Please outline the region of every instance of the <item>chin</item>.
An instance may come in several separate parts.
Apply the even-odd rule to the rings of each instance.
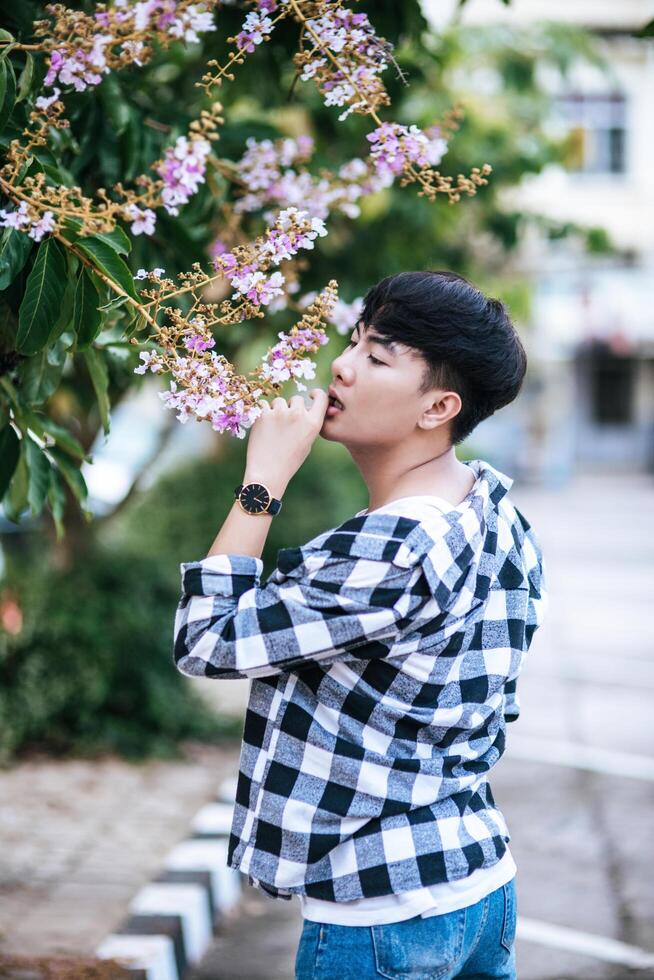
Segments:
[[[323,426],[319,433],[320,437],[328,441],[342,442],[342,440],[338,435],[330,433],[329,431],[326,431],[326,428],[323,424]]]

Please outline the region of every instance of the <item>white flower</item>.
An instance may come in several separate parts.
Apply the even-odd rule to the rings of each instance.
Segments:
[[[35,101],[35,106],[39,109],[45,111],[59,98],[60,92],[59,88],[55,86],[51,97],[38,97]]]
[[[133,234],[136,235],[143,233],[150,235],[154,233],[156,218],[155,212],[148,208],[140,209],[136,204],[131,204],[126,207],[124,212],[132,222],[130,227]]]
[[[28,230],[28,235],[35,241],[40,242],[45,234],[52,232],[56,227],[53,212],[48,210],[43,215],[41,219],[33,225],[31,229]]]

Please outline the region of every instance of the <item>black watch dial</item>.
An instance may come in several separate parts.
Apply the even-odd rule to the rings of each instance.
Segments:
[[[243,507],[248,513],[255,514],[261,513],[266,511],[270,501],[270,497],[266,488],[262,484],[253,483],[245,486],[241,491],[239,497],[240,502]]]

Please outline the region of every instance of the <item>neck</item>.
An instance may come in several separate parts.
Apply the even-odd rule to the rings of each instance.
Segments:
[[[457,459],[454,446],[426,447],[417,447],[406,443],[393,446],[348,448],[367,485],[369,494],[368,510],[373,510],[399,497],[424,494],[434,494],[449,499],[453,496],[465,497],[474,482],[470,469]]]

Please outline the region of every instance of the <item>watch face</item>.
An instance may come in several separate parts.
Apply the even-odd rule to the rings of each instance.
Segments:
[[[241,504],[248,513],[255,514],[261,513],[266,511],[270,501],[270,497],[265,487],[260,484],[253,483],[246,486],[242,489],[239,498]]]

